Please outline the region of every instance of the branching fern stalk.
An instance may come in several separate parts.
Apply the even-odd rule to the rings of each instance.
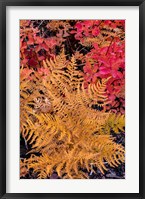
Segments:
[[[22,72],[25,69],[21,68],[21,81],[20,85],[21,105],[21,125],[21,133],[23,137],[32,147],[29,153],[31,157],[21,160],[21,167],[29,169],[33,169],[33,173],[37,173],[39,179],[47,178],[52,175],[55,170],[60,178],[89,178],[85,171],[94,172],[93,168],[97,167],[103,174],[106,169],[104,162],[106,162],[113,167],[117,167],[122,162],[124,162],[124,148],[121,144],[117,144],[111,136],[111,130],[116,133],[124,130],[124,115],[116,114],[105,111],[105,107],[109,102],[106,93],[106,85],[109,79],[97,79],[96,83],[91,84],[85,89],[83,73],[77,68],[75,57],[72,56],[71,60],[67,60],[63,50],[62,53],[53,59],[43,61],[43,71],[47,71],[47,73],[38,73],[32,69],[29,73],[29,77]],[[100,109],[93,109],[93,106],[103,107]],[[37,151],[40,155],[35,155]]]

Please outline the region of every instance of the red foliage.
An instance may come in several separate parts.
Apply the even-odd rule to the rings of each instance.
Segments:
[[[42,34],[41,36],[40,32],[41,33],[39,29],[36,27],[37,28],[33,28],[33,26],[32,21],[29,21],[29,23],[26,20],[24,23],[22,19],[21,24],[23,24],[23,25],[20,29],[20,43],[21,65],[26,65],[30,67],[36,68],[40,66],[41,66],[41,61],[42,61],[49,57],[53,57],[53,53],[52,52],[56,45],[57,45],[57,41],[56,38],[47,38],[43,37],[46,35]],[[27,25],[29,24],[29,26]]]
[[[106,110],[110,110],[119,112],[124,113],[125,101],[125,56],[125,42],[124,38],[125,20],[57,20],[47,21],[25,20],[20,20],[20,54],[21,66],[24,66],[26,68],[34,69],[43,75],[49,75],[49,71],[41,67],[43,60],[53,58],[62,51],[63,47],[65,50],[66,56],[70,56],[74,54],[84,67],[82,68],[84,75],[85,84],[87,89],[88,84],[94,84],[98,78],[106,78],[110,77],[107,87],[106,93],[111,102],[106,106]],[[81,45],[84,50],[80,51],[80,55],[78,52],[80,48],[79,45]],[[31,71],[27,70],[28,74]]]

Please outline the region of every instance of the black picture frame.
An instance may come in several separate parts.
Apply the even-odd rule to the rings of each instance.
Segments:
[[[145,185],[144,180],[145,182],[145,122],[144,124],[145,116],[145,57],[144,59],[145,51],[145,0],[34,0],[36,1],[30,0],[0,0],[0,23],[1,27],[0,32],[0,198],[6,199],[25,198],[31,199],[34,198],[50,198],[55,199],[60,198],[58,199],[65,198],[67,199],[72,198],[100,198],[104,199],[111,198],[127,199],[128,198],[145,199],[145,188],[144,190]],[[32,194],[27,193],[23,194],[23,193],[19,194],[15,193],[6,193],[6,182],[7,184],[6,177],[6,126],[7,128],[6,121],[6,7],[8,6],[139,6],[139,193],[68,193],[61,193],[63,194],[55,193],[48,194],[44,193],[30,193]]]

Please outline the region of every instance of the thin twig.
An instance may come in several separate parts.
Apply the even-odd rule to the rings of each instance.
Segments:
[[[25,144],[26,149],[28,150],[28,147],[27,142],[25,138],[26,137],[23,137]]]

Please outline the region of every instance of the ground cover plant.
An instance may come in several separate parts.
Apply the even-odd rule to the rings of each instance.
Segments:
[[[24,179],[83,179],[87,178],[100,179],[106,178],[119,179],[125,178],[125,20],[20,20],[20,177]]]

